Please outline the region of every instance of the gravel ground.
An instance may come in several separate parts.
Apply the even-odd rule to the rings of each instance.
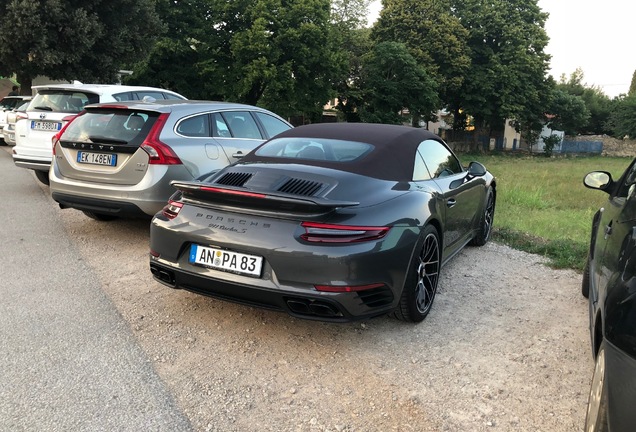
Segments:
[[[406,324],[387,317],[349,324],[328,324],[296,319],[280,313],[246,307],[164,287],[152,279],[148,266],[148,221],[94,222],[75,210],[58,211],[69,237],[76,243],[86,263],[94,269],[105,291],[127,322],[196,431],[582,431],[588,388],[593,367],[587,327],[587,304],[580,294],[580,275],[572,271],[550,269],[541,258],[492,243],[480,248],[468,247],[444,267],[435,304],[428,318],[418,325]]]

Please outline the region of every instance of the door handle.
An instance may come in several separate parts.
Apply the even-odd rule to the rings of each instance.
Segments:
[[[446,204],[448,205],[446,206],[450,208],[456,205],[456,200],[454,199],[448,199]]]
[[[605,234],[604,239],[607,240],[608,236],[612,234],[612,223],[610,222],[605,228],[604,232]]]
[[[245,155],[240,151],[237,152],[233,154],[232,155],[233,158],[241,158]]]

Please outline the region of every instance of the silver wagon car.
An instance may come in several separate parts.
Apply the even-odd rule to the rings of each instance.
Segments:
[[[148,102],[123,102],[89,105],[53,138],[53,162],[49,175],[51,195],[61,208],[74,208],[97,220],[107,220],[121,216],[151,216],[161,210],[174,190],[170,185],[171,180],[193,180],[202,175],[234,163],[265,140],[293,126],[272,112],[253,106],[223,102],[164,100]]]

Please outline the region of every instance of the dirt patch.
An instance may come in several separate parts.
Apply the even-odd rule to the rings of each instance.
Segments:
[[[551,270],[541,258],[497,244],[465,249],[443,269],[438,295],[428,318],[419,325],[410,325],[385,317],[344,325],[329,324],[295,319],[283,314],[233,304],[167,288],[153,281],[148,268],[148,221],[95,222],[70,209],[58,213],[85,260],[100,276],[104,291],[110,296],[197,431],[533,431],[580,431],[583,424],[592,364],[587,326],[587,304],[580,294],[580,275],[572,271]]]

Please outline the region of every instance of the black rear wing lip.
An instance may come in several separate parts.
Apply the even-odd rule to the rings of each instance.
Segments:
[[[302,197],[270,192],[261,192],[240,188],[197,182],[190,182],[172,181],[171,185],[188,196],[189,195],[201,199],[214,197],[215,201],[222,203],[235,202],[239,202],[252,205],[265,204],[269,206],[277,204],[286,206],[299,207],[311,207],[324,210],[345,207],[359,206],[359,202],[349,201],[340,201],[327,199],[319,197]]]

